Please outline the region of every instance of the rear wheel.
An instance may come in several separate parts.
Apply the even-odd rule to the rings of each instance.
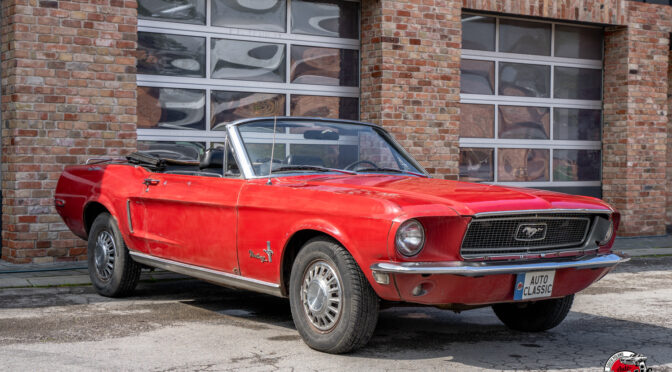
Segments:
[[[89,274],[94,287],[99,294],[109,297],[120,297],[130,294],[135,288],[140,277],[141,266],[132,260],[114,218],[108,213],[102,213],[97,216],[92,225],[89,236],[87,249]]]
[[[538,332],[547,330],[555,327],[561,323],[567,315],[573,302],[574,294],[562,298],[545,300],[533,302],[497,304],[492,306],[495,313],[500,320],[508,327],[515,330],[531,332]]]
[[[342,246],[331,240],[324,238],[316,238],[309,241],[301,250],[294,261],[290,277],[289,296],[293,320],[298,331],[308,346],[317,350],[335,354],[348,352],[363,346],[368,342],[372,335],[378,319],[378,298],[353,258]]]

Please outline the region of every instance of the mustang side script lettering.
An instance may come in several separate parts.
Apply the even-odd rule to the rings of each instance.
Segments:
[[[121,158],[90,159],[86,164],[66,167],[56,186],[55,207],[70,231],[88,242],[88,266],[93,286],[100,295],[111,297],[131,296],[143,269],[162,268],[220,285],[287,298],[296,329],[309,348],[330,353],[345,353],[365,346],[376,328],[379,307],[408,303],[434,306],[457,312],[489,306],[507,328],[537,333],[557,326],[568,314],[575,295],[629,258],[611,251],[621,215],[603,200],[548,191],[434,179],[382,126],[356,121],[297,117],[266,117],[216,124],[212,129],[217,136],[210,149],[194,143],[152,141],[140,151]]]

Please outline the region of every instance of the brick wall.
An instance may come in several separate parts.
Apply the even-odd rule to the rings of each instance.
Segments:
[[[2,79],[2,190],[3,194],[2,233],[2,259],[17,263],[77,260],[85,256],[85,244],[64,227],[53,206],[53,192],[63,166],[84,162],[88,157],[115,156],[132,151],[136,145],[136,110],[135,57],[137,30],[136,2],[119,0],[2,0],[2,42],[1,47]]]
[[[672,29],[672,7],[628,2],[628,27],[610,29],[606,33],[603,160],[603,198],[614,204],[623,214],[621,235],[661,235],[665,233],[667,152],[667,106],[669,51],[669,34]]]
[[[425,0],[421,1],[363,0],[362,5],[361,120],[381,124],[394,134],[404,147],[410,151],[430,173],[437,177],[456,179],[458,172],[459,98],[459,65],[461,38],[460,3],[456,1]]]
[[[623,0],[541,0],[462,0],[463,7],[468,9],[527,16],[549,18],[561,20],[619,25],[626,25],[628,17],[627,8],[629,1]]]
[[[668,118],[667,133],[667,173],[666,177],[667,183],[666,224],[668,227],[668,234],[672,223],[672,53],[671,53],[668,60],[668,89],[667,98],[668,102],[667,111]]]

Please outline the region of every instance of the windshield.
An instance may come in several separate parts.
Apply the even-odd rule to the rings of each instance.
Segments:
[[[274,123],[271,118],[269,121],[258,121],[240,125],[238,129],[249,160],[256,176],[268,176],[271,164],[273,174],[315,172],[364,173],[405,173],[425,176],[424,172],[411,157],[390,140],[387,133],[381,129],[361,124],[324,121],[289,120],[285,119],[276,121],[274,134]]]

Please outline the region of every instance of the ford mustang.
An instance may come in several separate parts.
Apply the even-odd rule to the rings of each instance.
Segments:
[[[365,345],[374,333],[380,304],[413,303],[460,311],[489,306],[508,328],[525,331],[543,331],[558,325],[567,315],[575,294],[599,279],[628,257],[611,252],[620,214],[599,199],[538,190],[433,179],[381,126],[351,121],[310,118],[280,117],[242,120],[215,128],[227,139],[193,159],[162,148],[150,148],[122,159],[91,159],[84,165],[67,167],[59,179],[55,195],[55,207],[73,233],[88,241],[88,266],[94,288],[103,296],[118,297],[132,293],[143,267],[161,268],[226,286],[288,297],[296,329],[311,349],[342,354]]]

